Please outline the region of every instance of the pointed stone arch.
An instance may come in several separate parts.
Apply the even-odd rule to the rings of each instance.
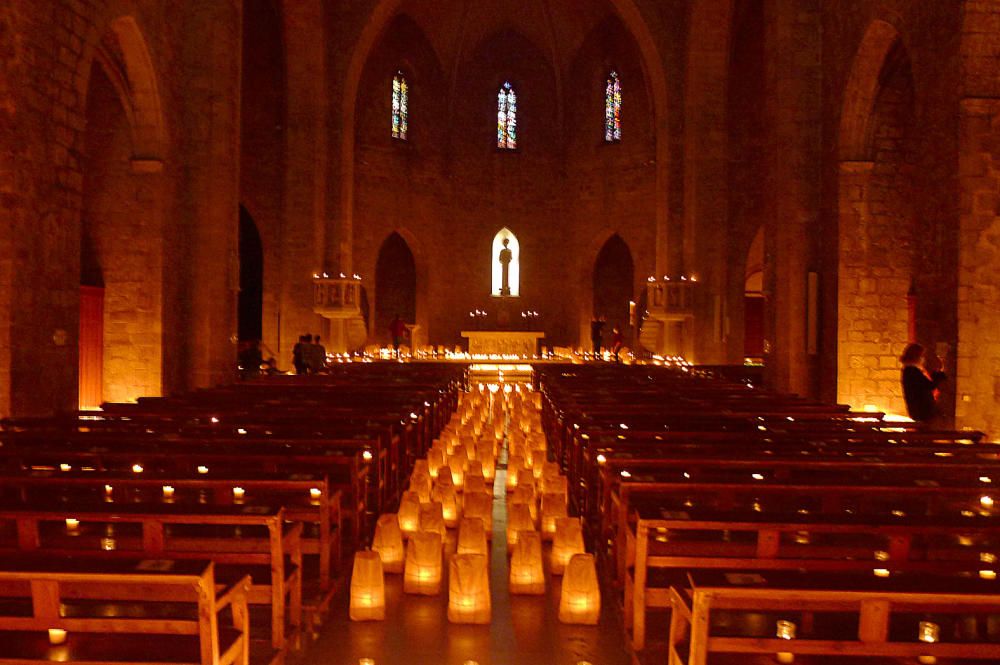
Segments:
[[[606,317],[608,333],[615,327],[624,330],[630,323],[630,304],[635,296],[635,266],[631,250],[626,242],[617,232],[608,237],[594,259],[592,273],[593,317]]]
[[[894,26],[884,20],[874,20],[865,32],[853,61],[850,75],[844,90],[839,133],[839,161],[857,162],[870,161],[870,144],[871,120],[880,85],[879,76],[887,56],[901,36]]]
[[[385,238],[379,249],[375,265],[374,313],[372,317],[373,339],[387,341],[389,324],[397,314],[408,324],[415,324],[418,320],[418,283],[417,262],[410,245],[399,231],[394,231]]]
[[[129,123],[132,142],[132,167],[139,172],[156,172],[161,171],[166,149],[166,129],[158,79],[146,39],[136,19],[130,15],[121,15],[111,20],[102,33],[93,33],[92,44],[93,58],[81,58],[77,77],[78,89],[83,109],[86,105],[92,61],[96,61],[102,68],[116,90]]]

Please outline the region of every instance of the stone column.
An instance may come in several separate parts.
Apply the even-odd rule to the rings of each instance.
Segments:
[[[765,0],[765,115],[769,132],[769,150],[765,156],[766,170],[766,261],[765,288],[771,304],[766,334],[769,351],[766,358],[768,379],[773,388],[804,394],[813,393],[806,336],[807,284],[812,239],[817,236],[819,228],[821,121],[820,13],[818,0]]]
[[[957,395],[956,414],[957,425],[985,430],[995,438],[1000,434],[1000,215],[1000,99],[966,98],[960,104],[960,157],[959,161],[960,213],[957,375],[956,380]]]
[[[290,363],[292,350],[298,336],[307,332],[328,334],[319,328],[321,319],[314,313],[312,275],[322,273],[324,269],[324,251],[326,239],[327,120],[326,52],[318,46],[324,44],[324,20],[323,3],[319,0],[284,0],[282,7],[284,22],[287,75],[285,210],[280,240],[280,295],[279,310],[281,316],[279,366],[284,367]],[[327,348],[333,350],[337,346],[326,343]]]
[[[188,388],[213,385],[233,379],[236,358],[237,300],[239,281],[238,234],[242,3],[238,0],[213,0],[187,4],[184,59],[188,76],[184,88],[185,163],[187,168],[184,214],[188,229],[190,268],[186,292],[182,297],[187,302],[188,328],[186,367]]]

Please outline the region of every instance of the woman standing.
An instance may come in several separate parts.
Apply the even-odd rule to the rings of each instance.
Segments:
[[[924,347],[916,343],[910,343],[899,360],[904,364],[901,376],[903,391],[909,417],[919,423],[929,423],[937,417],[937,388],[947,377],[940,367],[940,360],[935,363],[938,367],[929,371],[925,366],[926,360]]]

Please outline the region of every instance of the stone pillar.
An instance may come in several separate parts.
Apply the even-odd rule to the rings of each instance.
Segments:
[[[690,359],[700,363],[717,364],[728,362],[742,362],[742,357],[727,357],[725,342],[726,333],[724,319],[728,304],[724,296],[728,279],[727,270],[728,187],[727,78],[730,56],[731,4],[730,0],[704,0],[693,4],[685,97],[683,273],[697,276],[700,286],[695,303],[695,317],[687,332],[693,335]],[[744,274],[741,269],[737,271],[740,283]]]
[[[191,388],[215,385],[233,379],[236,359],[237,299],[239,283],[238,239],[242,3],[238,0],[214,0],[186,5],[185,46],[184,57],[188,77],[185,83],[185,161],[187,168],[185,215],[188,226],[190,269],[187,293],[182,296],[188,302],[187,385]]]
[[[765,290],[770,301],[766,338],[769,349],[766,359],[768,381],[774,388],[804,394],[813,393],[806,336],[807,284],[812,240],[819,232],[821,125],[820,13],[818,0],[765,0],[765,115],[770,133],[766,162]]]
[[[960,158],[959,163],[960,213],[957,375],[956,380],[957,397],[956,412],[957,425],[986,430],[995,440],[1000,434],[1000,215],[1000,99],[963,99],[960,108]]]
[[[321,319],[314,313],[312,276],[332,267],[323,265],[326,238],[327,122],[326,54],[324,49],[317,46],[324,43],[324,20],[323,3],[319,0],[284,0],[282,7],[284,23],[287,74],[285,210],[280,241],[280,330],[279,367],[290,365],[292,349],[300,334],[320,332]]]

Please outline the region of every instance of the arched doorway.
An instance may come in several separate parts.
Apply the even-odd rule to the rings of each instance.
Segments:
[[[164,335],[169,334],[163,324],[164,274],[164,237],[162,161],[164,132],[156,78],[144,39],[134,18],[123,16],[113,20],[96,45],[93,57],[78,74],[85,83],[85,122],[80,143],[81,169],[83,173],[80,234],[81,278],[79,348],[79,406],[92,408],[104,401],[130,401],[144,395],[158,395],[162,392]]]
[[[239,207],[239,240],[240,286],[238,301],[238,333],[240,341],[262,340],[263,291],[263,267],[264,259],[262,241],[254,220],[244,206]]]
[[[380,341],[388,341],[388,327],[397,314],[408,324],[413,325],[416,321],[417,285],[415,260],[409,246],[400,234],[394,232],[383,242],[378,255],[375,278],[375,308],[373,338]]]
[[[103,273],[91,239],[85,227],[81,234],[80,316],[79,335],[79,408],[88,410],[99,408],[103,401],[104,327],[104,298],[105,290]]]
[[[632,256],[628,246],[618,234],[614,234],[604,244],[595,261],[593,275],[593,317],[605,317],[607,322],[605,327],[606,335],[616,326],[624,332],[630,324],[630,303],[633,297],[634,267]]]

